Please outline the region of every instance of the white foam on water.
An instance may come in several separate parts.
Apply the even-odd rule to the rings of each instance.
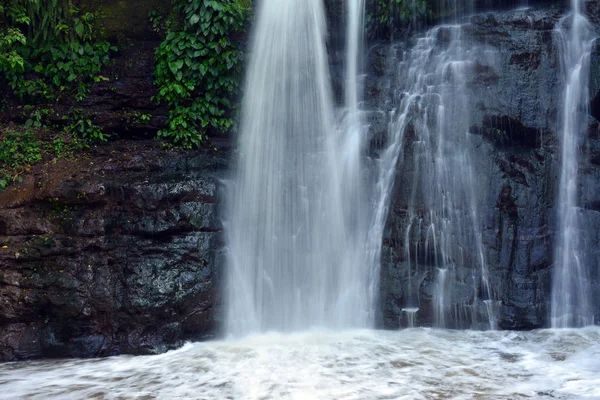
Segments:
[[[222,341],[188,344],[181,349],[156,356],[123,356],[104,359],[44,361],[2,364],[0,368],[0,397],[4,399],[168,399],[369,399],[600,399],[600,327],[578,330],[546,330],[530,332],[491,332],[412,329],[400,331],[378,331],[360,330],[337,332],[323,330],[291,334],[270,333],[246,337],[242,340]]]

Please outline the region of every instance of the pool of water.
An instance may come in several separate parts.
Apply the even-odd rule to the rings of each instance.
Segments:
[[[600,327],[575,330],[545,330],[529,332],[489,332],[410,329],[399,331],[381,331],[359,330],[342,332],[318,331],[290,334],[273,333],[253,336],[244,339],[185,344],[181,349],[156,356],[123,356],[100,359],[82,360],[76,359],[0,364],[0,398],[7,399],[337,399],[600,399]]]

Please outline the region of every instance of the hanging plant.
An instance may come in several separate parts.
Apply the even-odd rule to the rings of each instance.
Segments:
[[[239,0],[183,0],[176,5],[176,12],[180,13],[183,21],[181,30],[169,32],[157,50],[156,55],[155,84],[158,90],[155,101],[169,105],[169,115],[167,126],[158,132],[159,137],[169,138],[184,148],[199,146],[209,129],[225,133],[233,127],[233,101],[237,95],[242,77],[243,52],[234,38],[244,30],[249,9]]]

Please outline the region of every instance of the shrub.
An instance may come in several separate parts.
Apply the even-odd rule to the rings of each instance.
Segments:
[[[233,125],[233,102],[240,87],[243,53],[234,37],[244,30],[248,9],[239,0],[180,0],[174,10],[182,17],[181,30],[168,32],[165,39],[156,51],[155,83],[159,92],[154,100],[169,105],[169,115],[167,126],[158,132],[159,137],[169,138],[182,147],[189,148],[199,145],[209,128],[222,132],[228,132]]]
[[[94,78],[109,59],[109,50],[116,50],[107,41],[95,41],[95,14],[87,12],[83,14],[68,1],[58,0],[8,0],[5,5],[0,5],[0,82],[10,87],[19,98],[31,101],[50,100],[62,93],[73,94],[79,100],[84,98]]]

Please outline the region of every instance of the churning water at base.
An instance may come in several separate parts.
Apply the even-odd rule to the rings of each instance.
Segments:
[[[269,330],[289,331],[311,327],[368,327],[373,320],[377,275],[373,270],[366,239],[371,219],[361,168],[362,142],[357,105],[357,85],[350,85],[347,116],[340,130],[335,119],[324,40],[326,31],[322,0],[263,0],[260,6],[254,35],[246,86],[235,179],[229,197],[231,203],[224,223],[228,239],[227,332],[236,335]],[[361,35],[362,1],[352,0],[350,35]],[[350,37],[349,75],[356,75],[360,40]]]
[[[395,332],[362,330],[342,332],[316,331],[289,335],[271,334],[248,337],[242,340],[189,344],[180,349],[162,355],[139,357],[124,356],[93,360],[69,360],[0,364],[0,397],[7,400],[26,399],[206,399],[267,400],[274,399],[323,400],[444,399],[600,399],[600,328],[591,327],[580,330],[517,332],[489,332],[410,329]]]
[[[590,58],[592,43],[594,36],[591,25],[581,13],[579,0],[572,0],[572,15],[562,20],[556,32],[559,37],[559,52],[565,79],[561,118],[561,171],[558,204],[558,215],[559,223],[553,280],[552,301],[552,326],[556,328],[563,327],[577,327],[594,324],[593,313],[590,306],[591,294],[589,283],[589,262],[586,258],[586,247],[582,233],[581,209],[578,203],[578,172],[579,154],[588,120]]]

